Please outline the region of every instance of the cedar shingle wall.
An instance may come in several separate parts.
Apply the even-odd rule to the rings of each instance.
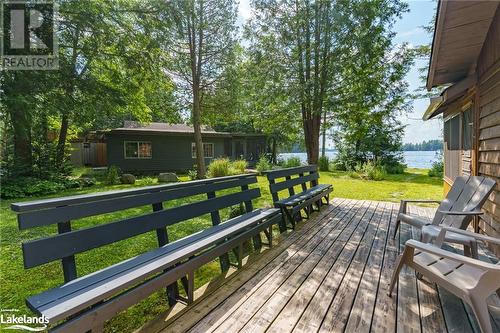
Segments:
[[[478,171],[480,175],[484,175],[492,178],[497,181],[497,187],[483,207],[486,214],[480,219],[480,229],[485,233],[492,236],[500,237],[500,42],[500,8],[496,13],[495,17],[491,25],[480,55],[477,66],[479,82],[479,104],[480,108],[479,123],[479,138]],[[497,254],[500,254],[500,248],[495,248]]]

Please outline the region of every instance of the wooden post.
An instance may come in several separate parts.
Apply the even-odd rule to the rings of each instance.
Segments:
[[[229,270],[230,264],[229,257],[227,253],[223,255],[219,256],[221,269],[224,272],[228,270]],[[211,217],[213,227],[214,226],[219,225],[221,222],[219,211],[213,211],[215,212],[211,212]],[[216,197],[215,192],[208,192],[207,195],[207,199],[211,199]]]
[[[262,246],[260,235],[260,233],[253,237],[253,241],[254,247],[256,250],[260,250]],[[253,211],[253,205],[251,201],[252,200],[248,201],[245,201],[244,203],[245,207],[245,211],[248,213]],[[249,189],[249,186],[247,185],[242,185],[241,188],[242,191],[245,191]]]
[[[169,306],[173,306],[177,301],[179,296],[179,292],[177,282],[176,282],[166,287],[167,295],[168,302]],[[156,230],[157,237],[159,248],[169,243],[168,234],[166,228],[160,228]],[[161,202],[152,205],[153,211],[159,211],[163,209],[163,206]]]
[[[70,256],[62,258],[62,266],[64,278],[65,283],[66,283],[77,278],[77,274],[75,258],[74,255],[70,255]],[[72,222],[68,221],[66,222],[62,222],[57,224],[58,228],[58,232],[59,234],[66,233],[71,231],[71,223]]]

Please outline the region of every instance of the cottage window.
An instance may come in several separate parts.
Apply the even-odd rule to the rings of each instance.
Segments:
[[[460,161],[462,153],[460,149],[461,149],[460,130],[461,130],[460,121],[460,116],[459,114],[445,121],[444,126],[444,135],[445,147],[444,151],[445,163],[444,174],[447,179],[454,181],[456,177],[460,175]]]
[[[214,156],[214,144],[212,143],[203,143],[203,149],[204,157],[207,158],[213,158]],[[191,148],[192,158],[196,158],[196,147],[194,142],[193,141]]]
[[[472,112],[472,108],[470,107],[465,111],[463,112],[462,119],[462,149],[465,150],[471,150],[472,148],[472,131],[473,127]]]
[[[124,154],[126,159],[148,159],[152,158],[152,146],[151,142],[140,141],[124,141]]]

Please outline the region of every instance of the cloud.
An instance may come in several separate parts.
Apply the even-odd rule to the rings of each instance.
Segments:
[[[425,33],[425,32],[421,27],[417,27],[415,28],[407,31],[399,32],[397,33],[397,37],[406,37],[418,35]]]

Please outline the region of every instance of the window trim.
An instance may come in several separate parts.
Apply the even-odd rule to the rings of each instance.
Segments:
[[[152,159],[153,155],[152,148],[152,142],[150,141],[138,141],[128,140],[124,140],[123,148],[124,150],[124,159],[131,159],[135,160],[140,159]],[[148,143],[151,147],[151,156],[144,157],[139,156],[139,151],[140,153],[139,145],[142,143]],[[128,157],[126,153],[126,147],[128,143],[136,143],[137,147],[138,156],[136,157]]]
[[[207,143],[203,142],[203,151],[205,146],[206,145],[210,145],[212,146],[212,150],[211,148],[212,155],[210,156],[204,156],[204,158],[209,158],[213,159],[215,154],[215,148],[214,143],[209,142]],[[196,153],[195,146],[195,142],[192,142],[191,149],[191,157],[194,159],[196,159]]]

